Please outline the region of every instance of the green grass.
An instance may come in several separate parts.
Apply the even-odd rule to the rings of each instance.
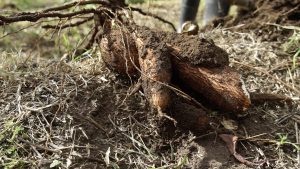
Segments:
[[[292,69],[296,69],[297,67],[297,61],[300,55],[300,27],[294,27],[296,28],[290,27],[291,28],[295,31],[294,32],[282,46],[284,51],[292,55],[292,63],[293,61]]]
[[[65,29],[59,32],[52,30],[47,30],[40,27],[43,25],[48,24],[52,25],[56,25],[58,21],[54,21],[48,22],[47,18],[42,21],[47,21],[40,24],[25,22],[15,23],[4,27],[0,27],[0,51],[12,52],[16,53],[22,50],[29,53],[34,55],[38,55],[45,58],[61,58],[65,54],[72,54],[74,50],[75,50],[85,37],[91,30],[92,26],[87,23],[87,25],[83,26]],[[46,8],[52,6],[57,6],[71,0],[35,0],[37,1],[29,0],[5,0],[0,2],[0,6],[11,3],[15,4],[21,11],[37,11],[37,8]],[[62,20],[61,24],[62,23],[67,24],[71,22]],[[80,47],[84,46],[83,43]],[[2,14],[7,16],[8,14]]]
[[[288,38],[286,42],[281,45],[282,48],[284,52],[285,52],[292,56],[291,57],[292,63],[293,61],[292,69],[296,69],[298,65],[297,64],[298,58],[299,60],[300,52],[300,27],[296,26],[284,26],[276,24],[269,24],[275,26],[282,29],[292,30],[293,32],[293,34]]]
[[[19,124],[16,123],[12,120],[10,120],[6,122],[1,130],[0,135],[0,145],[1,143],[0,150],[0,155],[3,159],[3,160],[0,164],[0,168],[8,169],[17,168],[22,168],[30,162],[27,161],[22,159],[21,157],[23,153],[21,149],[18,145],[18,137],[23,137],[24,132],[24,128]]]
[[[297,151],[299,151],[300,149],[299,145],[296,145],[298,144],[292,142],[288,140],[288,135],[286,134],[278,134],[278,136],[279,138],[277,142],[276,141],[277,146],[276,150],[277,150],[281,147],[285,145],[290,145]]]
[[[293,62],[293,67],[291,68],[296,69],[297,67],[297,60],[299,59],[300,55],[300,46],[297,51],[293,56],[292,60]]]

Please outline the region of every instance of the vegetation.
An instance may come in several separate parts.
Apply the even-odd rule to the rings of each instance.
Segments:
[[[221,20],[219,25],[208,27],[200,33],[202,38],[211,39],[218,46],[226,50],[229,55],[231,66],[241,72],[247,89],[251,92],[272,93],[286,96],[290,102],[268,103],[253,106],[244,114],[235,116],[215,109],[210,115],[214,120],[210,122],[211,128],[203,133],[192,132],[176,126],[175,132],[167,130],[170,135],[162,136],[161,129],[165,129],[158,120],[156,112],[150,110],[143,91],[136,89],[137,84],[131,79],[122,78],[105,67],[97,44],[81,53],[76,52],[86,45],[92,30],[93,19],[82,25],[61,30],[41,28],[46,25],[56,25],[58,20],[44,19],[35,23],[22,22],[0,27],[0,168],[10,169],[17,168],[104,168],[145,168],[154,169],[212,167],[221,168],[248,168],[234,159],[225,143],[219,138],[219,134],[227,133],[238,137],[236,150],[249,161],[258,162],[263,161],[266,168],[297,168],[300,162],[300,147],[299,122],[300,50],[300,33],[299,22],[292,20],[286,21],[289,14],[297,9],[281,2],[285,8],[277,7],[281,19],[276,19],[272,13],[265,17],[261,12],[276,8],[264,6],[264,10],[257,10],[254,15],[237,20]],[[177,25],[181,1],[155,0],[126,0],[131,5],[167,18]],[[0,15],[5,15],[23,11],[34,11],[64,3],[71,0],[1,0],[0,6],[3,10]],[[133,11],[134,20],[137,24],[172,32],[171,27],[148,16],[142,16]],[[75,23],[66,19],[59,21],[65,24]],[[187,113],[191,110],[183,106],[182,112]],[[294,0],[286,0],[290,3]]]

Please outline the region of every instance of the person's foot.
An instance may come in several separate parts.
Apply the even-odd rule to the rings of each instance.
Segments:
[[[197,23],[190,21],[186,21],[188,22],[183,23],[181,29],[181,33],[191,35],[197,35],[199,30],[199,27]]]
[[[256,8],[255,4],[255,0],[229,0],[229,2],[230,4],[239,6],[248,10],[254,10]]]
[[[220,17],[224,17],[227,16],[230,8],[231,3],[230,5],[231,0],[210,0],[206,0],[205,2],[203,18],[202,25],[205,26],[215,19]],[[232,0],[233,1],[239,1],[237,0]]]

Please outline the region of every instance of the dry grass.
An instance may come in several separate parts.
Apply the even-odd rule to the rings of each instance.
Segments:
[[[285,149],[274,149],[270,151],[278,155],[275,161],[274,168],[297,168],[297,166],[288,166],[287,158],[299,164],[299,135],[298,123],[300,122],[298,111],[300,111],[299,101],[300,91],[300,71],[299,67],[294,65],[291,56],[287,53],[283,52],[284,46],[289,42],[285,39],[281,41],[269,41],[263,40],[252,32],[251,31],[247,32],[237,31],[236,28],[242,25],[237,25],[236,27],[230,28],[217,28],[206,33],[200,36],[213,39],[216,44],[224,49],[229,53],[231,65],[239,70],[243,75],[248,91],[253,92],[268,93],[281,94],[293,98],[294,102],[292,105],[278,106],[273,107],[267,104],[255,108],[248,112],[251,117],[257,115],[263,118],[266,124],[270,123],[275,126],[272,131],[265,133],[275,139],[267,140],[281,146],[288,144],[295,146],[296,154],[283,151]],[[268,147],[262,147],[261,152],[268,151]],[[257,125],[260,126],[259,123],[253,123],[249,127]],[[279,27],[279,32],[282,31],[283,27]],[[265,28],[269,26],[269,24],[265,24]],[[299,61],[295,61],[297,65],[299,65]],[[284,140],[283,136],[287,136],[286,140]]]
[[[55,166],[66,168],[82,167],[87,168],[94,166],[101,168],[109,167],[118,168],[130,167],[135,168],[150,168],[156,166],[161,166],[165,168],[181,166],[187,163],[186,158],[187,154],[175,149],[171,152],[167,150],[158,154],[155,150],[160,146],[177,146],[173,144],[182,144],[191,138],[182,135],[183,140],[170,140],[166,141],[157,134],[156,116],[147,109],[142,93],[137,93],[126,99],[129,88],[106,69],[98,58],[75,62],[53,61],[49,63],[32,63],[29,59],[25,65],[23,59],[17,55],[3,55],[1,59],[1,68],[3,75],[1,79],[1,117],[0,124],[1,131],[0,135],[1,149],[1,166],[5,168],[26,168],[30,166],[36,168]],[[179,149],[182,150],[188,148],[190,144],[186,144]]]
[[[280,93],[292,97],[299,97],[300,93],[300,87],[299,75],[300,71],[298,68],[294,68],[290,58],[288,54],[283,52],[283,41],[272,42],[259,40],[261,38],[250,32],[248,33],[241,32],[228,29],[216,29],[203,35],[209,38],[214,39],[215,43],[227,51],[230,55],[231,62],[233,66],[239,68],[245,76],[248,87],[247,89],[251,92]]]
[[[229,152],[212,152],[214,147],[225,146],[213,132],[212,139],[205,140],[210,135],[198,136],[191,133],[178,130],[172,138],[163,138],[159,133],[159,127],[156,115],[149,108],[141,91],[129,96],[133,86],[130,81],[117,77],[104,66],[96,47],[90,54],[88,59],[66,61],[65,59],[46,59],[40,56],[31,56],[26,52],[1,52],[0,61],[0,168],[47,168],[52,167],[63,168],[196,168],[200,166],[207,168],[211,167],[226,168],[248,168],[243,165],[239,165],[229,157]],[[242,71],[248,90],[260,92],[278,93],[295,98],[295,102],[291,105],[272,105],[266,104],[252,108],[248,111],[248,115],[241,120],[237,134],[245,137],[247,141],[241,141],[240,150],[252,159],[267,159],[271,167],[278,168],[297,168],[297,154],[295,146],[299,146],[299,137],[297,142],[296,134],[299,131],[296,124],[300,122],[299,110],[299,101],[300,71],[298,67],[294,68],[288,54],[284,53],[282,47],[283,41],[271,42],[262,40],[251,32],[240,32],[233,29],[223,29],[219,28],[200,35],[212,39],[229,53],[232,66]],[[177,2],[172,5],[162,2],[158,3],[153,2],[142,8],[157,9],[165,15],[172,15],[171,20],[176,20],[179,11],[175,10],[174,14],[165,9],[165,5],[175,6],[174,9],[179,9]],[[146,24],[151,27],[160,28],[161,24],[148,18]],[[218,154],[226,153],[223,161],[217,158]],[[273,126],[273,131],[263,130],[264,126]],[[138,18],[137,23],[145,23],[145,18]],[[208,154],[216,158],[210,159],[205,159]],[[260,134],[267,137],[252,137]],[[218,128],[225,128],[218,123]],[[287,141],[283,136],[288,135]],[[168,30],[167,26],[161,28]]]

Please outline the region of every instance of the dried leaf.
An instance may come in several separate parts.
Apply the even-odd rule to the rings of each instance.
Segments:
[[[236,152],[236,143],[238,139],[238,137],[233,135],[226,134],[222,134],[220,135],[219,135],[226,144],[231,154],[240,162],[248,166],[252,166],[251,167],[255,166],[259,166],[264,164],[265,162],[266,161],[255,162],[257,163],[251,162],[247,160],[242,156]]]
[[[224,127],[225,129],[230,130],[237,130],[238,129],[238,125],[237,124],[234,120],[228,119],[223,119],[223,121],[221,121],[221,123]]]

